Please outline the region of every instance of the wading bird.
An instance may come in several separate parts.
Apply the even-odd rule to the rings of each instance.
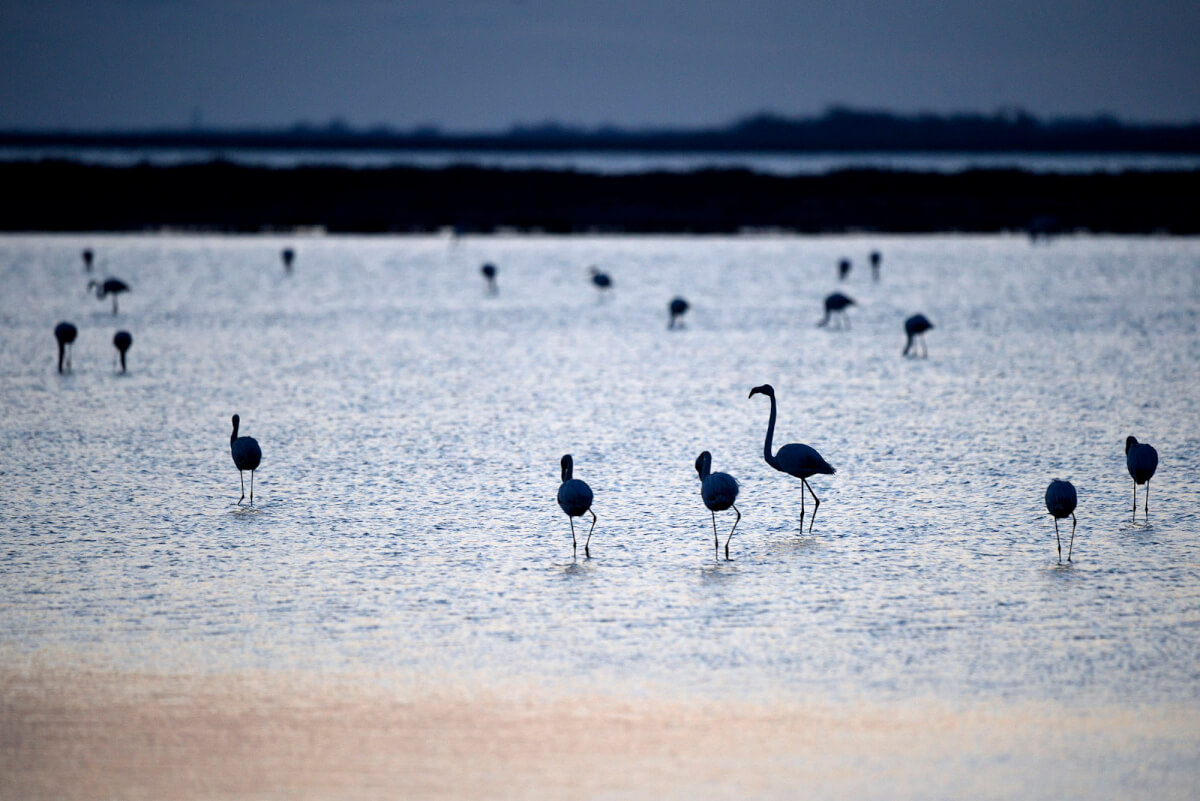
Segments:
[[[681,297],[676,297],[669,303],[669,320],[668,329],[670,330],[675,328],[677,324],[682,325],[682,323],[677,321],[689,310],[689,303]]]
[[[852,265],[850,259],[841,259],[838,263],[838,276],[839,280],[845,280],[848,276],[851,270]]]
[[[281,258],[285,271],[289,274],[292,272],[295,253],[291,247],[285,248],[281,251]]]
[[[593,266],[590,269],[591,280],[595,287],[601,292],[601,297],[607,291],[611,289],[613,285],[611,277],[606,273]]]
[[[90,249],[84,249],[81,254],[86,272],[91,273],[94,259],[94,252]]]
[[[573,518],[588,513],[592,514],[593,520],[585,546],[585,556],[590,557],[590,537],[595,526],[597,519],[591,508],[593,497],[592,491],[586,483],[573,477],[573,460],[571,454],[561,457],[562,482],[557,494],[558,505],[568,515],[571,525],[574,558],[577,548]]]
[[[113,343],[119,353],[121,369],[122,373],[126,372],[126,353],[132,344],[132,337],[130,333],[121,329],[114,336]]]
[[[1045,502],[1047,510],[1054,518],[1059,563],[1061,564],[1061,543],[1057,523],[1058,519],[1062,519],[1070,516],[1072,520],[1072,531],[1067,562],[1070,562],[1073,549],[1073,539],[1075,531],[1076,521],[1074,513],[1077,503],[1077,494],[1075,488],[1070,482],[1062,480],[1051,480],[1045,494]]]
[[[805,444],[789,444],[782,447],[772,456],[771,449],[776,417],[776,401],[774,389],[771,385],[765,384],[754,388],[750,392],[749,397],[759,394],[767,395],[771,402],[770,415],[764,445],[763,457],[767,464],[780,471],[801,479],[802,483],[801,497],[802,501],[801,518],[801,531],[805,514],[803,489],[807,488],[814,500],[814,510],[810,524],[810,534],[820,502],[806,479],[816,474],[833,474],[837,471],[813,448]]]
[[[63,321],[56,325],[54,332],[58,348],[58,373],[64,373],[64,355],[66,362],[66,368],[70,370],[70,356],[69,354],[70,346],[75,340],[77,336],[77,330],[76,326],[69,322]]]
[[[489,293],[494,295],[498,292],[496,283],[497,269],[495,265],[491,263],[486,263],[479,269],[486,280]]]
[[[829,323],[833,313],[837,313],[839,321],[844,324],[844,327],[849,328],[849,319],[845,316],[844,312],[846,308],[852,305],[856,305],[854,300],[839,292],[835,292],[826,297],[824,303],[825,314],[822,320],[818,323],[818,327],[822,327]]]
[[[701,481],[701,493],[704,504],[711,511],[714,535],[714,555],[719,558],[719,541],[715,521],[715,512],[731,509],[738,515],[726,541],[725,556],[729,561],[729,543],[741,516],[735,505],[739,490],[738,482],[731,476],[722,472],[711,473],[711,453],[706,450],[701,453],[695,462],[695,466]]]
[[[1154,447],[1145,443],[1141,443],[1133,436],[1128,436],[1125,445],[1127,468],[1134,482],[1134,490],[1133,513],[1136,521],[1136,505],[1137,487],[1140,483],[1146,485],[1144,508],[1145,513],[1148,519],[1149,482],[1155,473],[1158,462],[1158,454]]]
[[[901,355],[908,356],[911,348],[914,352],[912,355],[916,355],[914,346],[919,338],[923,357],[927,357],[927,349],[923,334],[935,326],[922,314],[915,314],[906,319],[904,326],[908,341]]]
[[[244,482],[243,471],[247,470],[251,471],[251,480],[250,503],[253,504],[253,494],[254,472],[260,464],[262,455],[258,442],[253,437],[239,437],[238,433],[240,421],[240,416],[235,413],[232,417],[232,431],[230,439],[231,454],[234,462],[239,471],[242,489],[242,495],[238,502],[239,506],[246,497]]]
[[[870,254],[869,259],[872,271],[872,277],[874,281],[879,281],[880,275],[881,253],[877,250],[873,250]]]
[[[98,299],[103,299],[108,295],[112,295],[113,309],[113,313],[115,316],[118,312],[117,296],[121,293],[130,291],[130,287],[124,282],[118,279],[110,278],[101,283],[93,280],[88,283],[88,290],[95,288],[96,295]]]

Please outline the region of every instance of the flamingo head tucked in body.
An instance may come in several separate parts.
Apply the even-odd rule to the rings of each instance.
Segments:
[[[753,388],[750,392],[748,397],[752,397],[756,394],[763,394],[774,399],[775,393],[772,385],[768,384],[764,384]]]
[[[710,452],[706,450],[701,453],[697,458],[695,462],[695,467],[702,481],[711,474],[711,462],[712,460]]]
[[[1125,448],[1125,453],[1128,454],[1130,450],[1140,444],[1135,436],[1131,436],[1126,437]]]
[[[567,454],[561,457],[562,481],[565,482],[571,480],[573,476],[573,460],[571,454]]]

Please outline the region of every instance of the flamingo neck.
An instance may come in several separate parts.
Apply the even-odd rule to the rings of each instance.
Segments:
[[[238,426],[235,422],[231,435],[230,442],[231,442],[231,448],[238,437]]]
[[[774,395],[769,395],[771,404],[768,425],[765,438],[764,447],[764,459],[768,465],[775,467],[776,463],[775,458],[772,454],[772,443],[777,414],[776,401]]]

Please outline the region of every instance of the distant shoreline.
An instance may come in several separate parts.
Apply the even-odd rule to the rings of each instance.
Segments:
[[[1128,171],[1116,173],[1035,173],[1013,169],[979,169],[953,173],[850,169],[815,175],[777,176],[736,169],[608,174],[539,169],[381,167],[363,168],[303,166],[284,169],[221,163],[118,167],[49,160],[0,163],[0,180],[7,189],[0,201],[0,231],[136,231],[170,229],[243,232],[320,228],[336,233],[416,233],[451,229],[464,233],[504,230],[557,233],[736,233],[754,229],[806,233],[861,231],[896,233],[1028,231],[1048,235],[1064,232],[1200,234],[1200,171]]]

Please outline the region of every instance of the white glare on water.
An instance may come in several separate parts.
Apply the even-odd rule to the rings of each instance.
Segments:
[[[453,674],[503,681],[746,698],[1079,700],[1195,704],[1200,694],[1200,577],[1197,545],[1200,449],[1200,242],[1193,239],[1066,238],[1035,246],[1022,237],[736,238],[11,236],[0,239],[0,519],[0,642],[9,660],[36,653],[130,670],[194,671],[271,669]],[[749,388],[774,384],[780,409],[774,444],[813,445],[839,472],[809,479],[822,504],[812,535],[799,531],[800,483],[761,460],[769,403]],[[713,559],[711,521],[693,464],[701,450],[742,483],[732,562]],[[563,453],[595,493],[592,559],[572,561],[569,523],[555,502]],[[1043,495],[1051,478],[1069,479],[1079,491],[1073,564],[1059,566]],[[1133,521],[1122,443],[1129,433],[1159,449],[1148,522]],[[253,508],[236,506],[240,489],[228,444],[232,413],[263,448]],[[82,248],[96,250],[94,277],[126,280],[119,315],[85,291]],[[905,318],[920,311],[932,320],[927,359],[902,359]],[[823,297],[836,289],[854,298],[848,331],[818,329]],[[62,319],[78,326],[71,374],[58,375],[53,327]],[[112,337],[118,327],[133,333],[127,375],[117,374]],[[691,303],[681,330],[667,331],[667,303],[678,294]],[[601,300],[588,278],[592,264],[611,274],[615,287]],[[499,267],[494,298],[478,270],[485,261]],[[883,252],[882,281],[870,281],[869,250]],[[297,250],[293,275],[285,275],[278,256],[285,245]],[[855,263],[846,283],[835,272],[842,256]]]

